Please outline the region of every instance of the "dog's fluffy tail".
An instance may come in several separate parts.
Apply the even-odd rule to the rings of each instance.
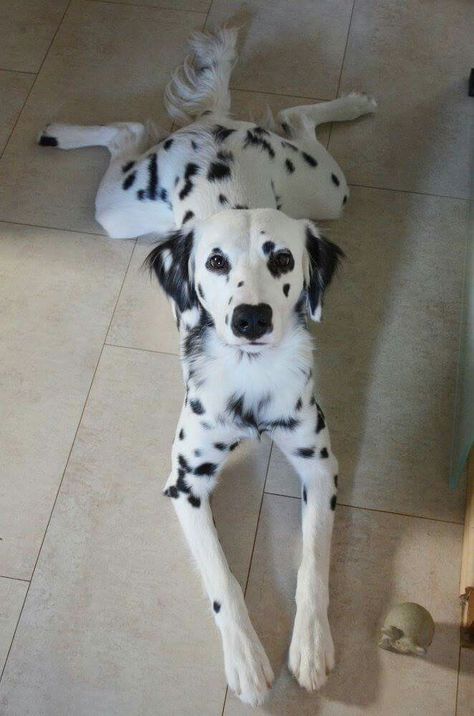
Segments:
[[[185,59],[183,64],[176,69],[165,91],[165,102],[169,115],[181,124],[186,124],[205,112],[226,116],[230,109],[230,100],[229,81],[236,57],[236,45],[238,30],[234,28],[221,28],[213,34],[197,32],[192,35],[189,41],[191,52]]]

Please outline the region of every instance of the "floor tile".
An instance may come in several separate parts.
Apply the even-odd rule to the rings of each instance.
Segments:
[[[0,319],[2,340],[0,346],[2,419],[0,423],[0,438],[3,469],[0,479],[0,575],[21,578],[30,578],[91,381],[117,298],[132,248],[131,243],[116,243],[97,237],[0,223]]]
[[[38,225],[102,233],[94,218],[94,203],[98,184],[109,162],[105,149],[94,148],[65,152],[36,146],[35,140],[41,128],[51,121],[97,124],[117,121],[155,119],[167,127],[171,124],[165,114],[162,102],[163,91],[172,69],[182,60],[185,40],[193,30],[202,26],[205,15],[144,7],[74,0],[55,40],[0,164],[0,218]]]
[[[147,273],[143,269],[143,263],[154,243],[146,238],[137,244],[108,336],[107,342],[113,344],[170,353],[178,353],[179,349],[178,333],[169,303],[155,280],[150,280]],[[267,106],[276,114],[282,108],[296,105],[305,100],[290,96],[279,97],[261,93],[234,91],[232,95],[232,113],[237,118],[258,121],[265,113]],[[323,126],[319,134],[320,140],[326,144],[329,134],[328,126]]]
[[[286,660],[294,613],[294,595],[300,538],[299,533],[300,500],[265,495],[247,593],[250,614],[277,676],[277,681],[267,705],[253,712],[289,716],[321,715],[350,716],[362,713],[387,716],[414,716],[421,713],[454,716],[459,642],[459,614],[458,587],[462,526],[341,507],[337,507],[332,559],[330,619],[336,648],[336,667],[320,694],[308,694],[299,687],[287,670]],[[377,648],[379,629],[390,606],[400,601],[416,601],[428,608],[436,623],[435,637],[426,658],[406,657]],[[228,695],[224,715],[229,716],[250,713],[234,696]]]
[[[331,99],[336,95],[353,2],[348,0],[301,0],[297,3],[289,3],[285,0],[251,0],[244,2],[237,0],[214,0],[206,25],[211,28],[235,17],[238,24],[245,23],[241,32],[242,48],[239,53],[239,61],[232,76],[231,84],[234,88],[325,99]]]
[[[463,648],[461,650],[459,681],[456,716],[474,716],[474,650]]]
[[[225,682],[219,637],[196,570],[191,561],[170,500],[161,494],[169,467],[170,448],[183,392],[179,360],[175,357],[106,346],[93,385],[4,676],[0,698],[6,716],[35,712],[35,716],[69,713],[79,716],[92,714],[185,716],[199,714],[220,716],[225,692]],[[213,502],[218,529],[236,575],[244,584],[250,560],[269,452],[269,443],[253,443],[236,450]]]
[[[0,40],[0,67],[4,69],[28,72],[37,72],[46,54],[68,4],[68,0],[16,0],[12,2],[8,0],[0,0],[0,15],[2,19]]]
[[[207,13],[211,4],[212,0],[113,0],[120,4],[129,4],[149,6],[165,9],[192,11]]]
[[[32,74],[4,71],[0,70],[0,95],[2,98],[2,103],[0,107],[0,156],[5,146],[26,98],[35,78]]]
[[[28,587],[28,583],[26,582],[0,577],[0,673],[1,675],[11,643]]]
[[[466,235],[466,206],[464,201],[354,188],[344,219],[329,226],[329,236],[345,250],[346,259],[327,296],[323,323],[315,328],[317,394],[328,419],[335,452],[340,462],[341,487],[340,498],[342,503],[463,522],[464,490],[451,491],[448,486]],[[299,495],[300,491],[293,474],[275,451],[266,488],[275,493]]]
[[[436,1],[432,3],[398,0],[356,0],[340,87],[341,94],[357,89],[375,95],[379,103],[379,112],[369,125],[364,121],[335,128],[331,139],[330,148],[344,169],[350,183],[461,197],[467,197],[470,174],[470,153],[473,101],[467,94],[467,80],[472,62],[472,29],[474,25],[474,4],[461,0]]]

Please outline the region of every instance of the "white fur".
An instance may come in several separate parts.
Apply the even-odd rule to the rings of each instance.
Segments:
[[[274,677],[263,647],[249,619],[242,591],[229,569],[213,523],[209,500],[228,453],[242,440],[268,431],[297,471],[302,483],[302,559],[297,578],[295,620],[289,655],[289,668],[302,686],[310,690],[320,688],[334,665],[334,649],[327,616],[330,546],[337,486],[337,467],[324,417],[314,398],[311,339],[305,324],[305,315],[320,320],[323,293],[332,272],[330,257],[336,258],[335,248],[323,240],[309,219],[337,219],[349,194],[343,172],[315,135],[320,123],[347,120],[375,111],[375,101],[363,95],[353,94],[333,101],[282,110],[275,121],[270,112],[263,127],[229,118],[229,79],[235,59],[236,30],[221,29],[215,35],[195,34],[190,41],[192,51],[170,80],[165,97],[169,114],[181,123],[196,121],[167,137],[159,129],[134,122],[91,127],[51,124],[42,133],[40,143],[71,149],[92,145],[107,146],[112,158],[96,197],[96,218],[112,238],[128,238],[152,232],[162,234],[182,228],[149,258],[171,300],[180,329],[186,395],[172,450],[172,466],[164,493],[170,496],[199,569],[221,634],[227,682],[246,704],[261,704]],[[232,321],[235,306],[263,304],[271,309],[272,324],[257,342],[237,333]],[[280,251],[291,252],[294,267],[281,275],[269,269]],[[217,249],[226,257],[228,270],[219,273],[209,268],[209,259]],[[263,247],[266,240],[275,246],[270,253]]]

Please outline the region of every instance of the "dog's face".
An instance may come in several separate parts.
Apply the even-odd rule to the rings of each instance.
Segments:
[[[320,319],[323,293],[336,267],[341,252],[335,245],[320,237],[316,227],[309,221],[291,219],[280,211],[269,209],[253,210],[226,210],[212,216],[187,233],[177,232],[152,252],[148,261],[157,274],[164,289],[176,303],[181,312],[202,305],[210,316],[220,339],[227,344],[237,346],[249,352],[257,352],[280,341],[297,311],[306,310],[315,321]]]

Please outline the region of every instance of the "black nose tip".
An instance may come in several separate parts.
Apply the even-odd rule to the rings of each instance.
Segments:
[[[272,308],[267,304],[261,303],[257,305],[241,304],[234,309],[231,324],[232,330],[235,335],[244,337],[250,340],[254,340],[261,337],[272,329]]]

